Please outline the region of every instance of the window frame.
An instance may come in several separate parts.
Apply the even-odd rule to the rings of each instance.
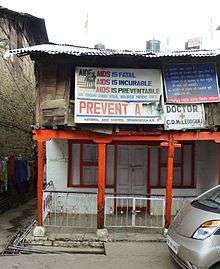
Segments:
[[[181,183],[178,185],[173,185],[173,189],[192,189],[196,188],[195,175],[195,143],[193,142],[184,142],[186,143],[182,143],[180,150],[181,150],[181,159],[180,163],[175,163],[174,161],[174,168],[176,167],[180,167],[181,171],[180,170],[181,176]],[[187,146],[185,145],[190,145],[191,147],[191,179],[190,184],[184,184],[184,146]],[[161,168],[163,168],[167,166],[163,164],[161,164],[161,147],[158,147],[158,174],[157,185],[151,185],[150,187],[151,189],[162,188],[166,188],[166,184],[165,186],[162,185],[161,180],[162,180],[161,175]]]
[[[72,140],[68,141],[68,169],[67,173],[68,177],[67,186],[68,188],[72,187],[77,188],[97,188],[98,186],[98,177],[97,179],[97,183],[95,184],[86,184],[84,183],[83,174],[83,167],[86,166],[97,166],[97,170],[98,168],[98,161],[96,162],[86,162],[85,161],[86,165],[84,165],[83,156],[83,145],[88,144],[96,144],[87,141],[85,142],[79,142],[71,141]],[[72,145],[75,144],[79,144],[80,146],[80,154],[79,159],[80,157],[79,174],[79,184],[74,184],[73,172],[72,159],[73,154],[72,156],[73,151],[72,150]],[[107,175],[105,179],[106,184],[106,188],[114,188],[114,184],[108,185],[106,181],[107,181]],[[106,151],[106,172],[107,170],[107,149]],[[109,145],[106,145],[106,149],[107,147]],[[114,168],[114,172],[115,174],[115,170]]]
[[[67,182],[67,187],[70,188],[72,187],[77,188],[97,188],[99,184],[85,184],[83,178],[83,144],[96,144],[87,141],[83,141],[77,142],[69,139],[68,144],[68,153]],[[182,144],[181,151],[181,161],[179,166],[181,167],[181,184],[173,186],[173,189],[183,189],[196,188],[195,175],[195,142],[186,142]],[[192,166],[191,173],[191,183],[187,185],[183,183],[184,171],[184,150],[183,152],[184,145],[191,145],[191,168]],[[80,156],[79,175],[80,173],[79,180],[79,184],[74,184],[73,172],[72,161],[72,144],[80,144]],[[161,166],[161,159],[160,152],[162,148],[158,147],[158,173],[157,184],[151,185],[150,179],[148,184],[150,189],[163,189],[167,187],[161,184],[161,168],[165,165]],[[106,188],[116,189],[117,165],[117,147],[116,145],[114,155],[114,167],[113,184],[109,185],[106,184]],[[97,163],[92,161],[89,165],[93,166]],[[106,159],[106,171],[107,169],[107,157]],[[107,176],[105,180],[107,180]],[[106,152],[107,155],[107,149]],[[98,167],[98,161],[97,164]],[[88,167],[88,162],[87,165]],[[98,177],[97,180],[98,182]]]

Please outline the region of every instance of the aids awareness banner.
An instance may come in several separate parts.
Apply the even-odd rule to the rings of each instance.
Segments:
[[[163,124],[164,122],[161,106],[163,101],[162,90],[162,78],[161,71],[157,69],[118,69],[104,68],[82,67],[77,67],[75,73],[75,123],[98,123],[121,124]]]

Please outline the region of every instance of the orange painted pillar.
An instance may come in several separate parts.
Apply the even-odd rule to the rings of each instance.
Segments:
[[[166,187],[166,195],[165,214],[165,227],[168,228],[170,224],[171,220],[172,199],[173,191],[173,177],[174,159],[174,152],[175,148],[174,141],[172,136],[171,135],[168,144],[167,164],[167,168]]]
[[[105,184],[106,174],[106,144],[102,143],[99,143],[98,146],[98,185],[97,204],[97,229],[103,229],[104,227],[104,223],[105,205],[105,188],[106,182]]]
[[[220,186],[220,144],[216,144],[218,145],[218,183]]]
[[[37,215],[37,222],[38,226],[42,226],[43,224],[43,217],[42,206],[43,200],[42,202],[43,194],[43,186],[44,168],[44,142],[40,141],[37,141],[38,149],[38,171],[37,188],[37,196],[38,200]]]

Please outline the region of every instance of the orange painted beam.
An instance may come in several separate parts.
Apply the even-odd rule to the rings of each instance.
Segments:
[[[105,191],[106,177],[106,144],[102,143],[100,144],[98,144],[98,185],[97,204],[97,227],[98,229],[102,229],[104,228],[104,224],[105,204]]]
[[[43,206],[43,186],[44,168],[44,142],[38,141],[38,173],[37,190],[38,205],[37,212],[37,222],[38,226],[42,226],[43,224],[43,210],[42,212]]]
[[[94,142],[95,140],[99,140],[103,143],[119,142],[129,142],[136,141],[140,142],[151,141],[156,141],[160,142],[169,140],[169,136],[172,134],[174,140],[179,142],[184,141],[189,141],[210,140],[220,144],[220,132],[185,132],[181,131],[177,132],[170,132],[166,131],[160,132],[132,132],[134,131],[128,132],[119,132],[111,134],[102,134],[93,132],[85,131],[58,130],[33,130],[33,136],[34,140],[41,141],[45,141],[53,139],[73,140],[77,141],[81,140]]]
[[[165,227],[168,228],[170,224],[171,218],[172,201],[173,189],[173,176],[174,158],[174,154],[175,146],[173,137],[171,134],[168,144],[167,152],[168,150],[167,159],[167,168],[166,187],[166,194],[165,213]]]
[[[216,143],[220,143],[220,132],[218,131],[214,132],[180,132],[182,131],[173,133],[174,140],[179,141],[206,141],[210,140],[216,142]]]
[[[104,136],[97,133],[88,132],[84,131],[80,131],[62,130],[34,130],[33,133],[33,139],[39,141],[45,141],[53,139],[73,140],[92,140],[97,137],[102,137]]]
[[[141,142],[152,141],[156,141],[160,142],[168,139],[169,134],[167,133],[158,136],[156,135],[145,135],[147,136],[139,135],[122,136],[112,136],[112,141],[119,142],[130,142],[134,141]]]

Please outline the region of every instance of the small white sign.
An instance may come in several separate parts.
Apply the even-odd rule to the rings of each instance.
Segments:
[[[174,130],[193,129],[197,129],[204,128],[205,124],[205,122],[204,109],[203,104],[187,104],[173,105],[169,104],[171,105],[165,105],[165,130]]]
[[[194,38],[188,39],[188,48],[197,48],[195,47],[200,48],[201,48],[202,42],[202,38],[200,37],[196,37],[198,38]]]

